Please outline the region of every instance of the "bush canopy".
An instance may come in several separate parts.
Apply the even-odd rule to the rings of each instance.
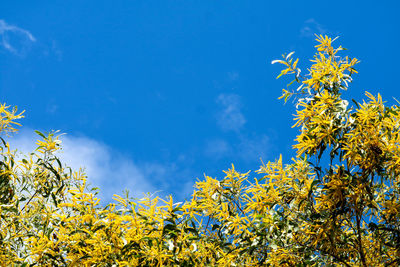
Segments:
[[[304,77],[292,52],[271,63],[280,63],[284,67],[279,76],[290,76],[293,80],[280,96],[286,101],[292,97],[296,107],[294,119],[299,131],[293,147],[297,153],[290,163],[284,164],[282,156],[275,161],[264,164],[254,172],[240,173],[232,166],[220,180],[207,176],[196,182],[191,199],[176,204],[171,196],[164,199],[149,195],[139,199],[114,194],[114,202],[107,205],[100,205],[96,190],[88,188],[85,173],[80,170],[74,171],[64,165],[58,157],[57,150],[61,149],[61,141],[57,131],[45,134],[39,132],[38,148],[30,154],[22,156],[7,143],[8,136],[16,131],[17,121],[24,115],[6,104],[0,105],[0,266],[283,266],[399,266],[400,260],[400,106],[385,106],[381,96],[366,92],[366,100],[359,102],[342,99],[342,91],[348,89],[358,60],[341,55],[343,47],[333,47],[331,37],[317,36],[316,52]]]

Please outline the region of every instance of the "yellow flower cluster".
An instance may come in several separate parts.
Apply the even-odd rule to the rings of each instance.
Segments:
[[[298,109],[295,118],[296,122],[293,127],[298,126],[302,126],[302,131],[296,140],[297,144],[293,146],[298,150],[298,154],[304,154],[302,153],[312,154],[319,148],[323,146],[329,146],[335,143],[336,132],[341,130],[339,126],[342,122],[336,117],[340,111],[342,103],[338,97],[326,90],[324,90],[321,94],[317,95],[309,102],[301,100],[298,105],[304,109]]]
[[[297,103],[294,126],[301,128],[296,140],[297,157],[289,164],[285,165],[282,158],[262,165],[255,173],[237,171],[233,165],[220,180],[209,176],[196,182],[191,199],[176,204],[171,196],[164,199],[149,195],[139,199],[114,195],[114,202],[104,206],[96,195],[97,191],[87,187],[87,178],[82,171],[72,172],[58,160],[56,151],[61,149],[61,142],[55,132],[45,135],[39,132],[38,149],[28,156],[18,158],[5,139],[0,145],[0,266],[179,266],[398,266],[400,261],[400,111],[398,106],[386,107],[380,95],[376,96],[366,93],[369,101],[361,103],[356,102],[353,108],[341,98],[340,89],[346,89],[356,60],[341,58],[336,54],[343,48],[333,48],[329,37],[319,35],[316,55],[307,78],[301,78],[297,60],[291,59],[292,53],[277,61],[286,66],[281,75],[292,74],[300,85],[297,93],[284,90],[285,101],[291,94],[301,97]],[[0,134],[14,132],[15,121],[23,116],[1,104],[0,111]]]
[[[14,128],[14,125],[20,126],[20,124],[15,121],[15,120],[23,118],[24,116],[22,115],[24,112],[17,113],[17,109],[16,107],[11,110],[10,111],[10,107],[5,104],[0,104],[0,134],[5,134],[14,132],[18,131]]]
[[[348,57],[342,58],[335,55],[344,48],[340,47],[336,49],[332,47],[332,41],[330,37],[320,35],[316,40],[320,43],[316,46],[318,51],[313,60],[310,61],[314,63],[310,68],[309,73],[310,78],[302,82],[306,85],[316,90],[320,90],[323,86],[325,89],[337,86],[343,89],[347,87],[342,87],[342,83],[347,84],[351,79],[350,75],[358,72],[354,69],[354,65],[358,63],[358,59],[349,59]]]

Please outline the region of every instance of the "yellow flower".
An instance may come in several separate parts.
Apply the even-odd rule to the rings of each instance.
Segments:
[[[333,55],[333,49],[331,45],[332,43],[332,39],[325,35],[326,36],[320,35],[316,35],[317,37],[316,41],[320,43],[314,47],[316,47],[318,51],[323,51],[328,53],[329,54]]]
[[[59,137],[62,135],[54,136],[55,132],[50,133],[46,136],[45,137],[42,133],[38,132],[37,132],[42,138],[43,136],[43,142],[42,140],[38,140],[36,143],[38,146],[37,150],[42,153],[47,153],[45,152],[52,153],[60,149],[61,140],[59,140]]]

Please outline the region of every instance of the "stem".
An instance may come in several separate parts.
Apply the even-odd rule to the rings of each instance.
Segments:
[[[244,212],[238,203],[234,200],[231,201],[234,203],[244,216],[245,216],[245,213]]]
[[[361,217],[360,211],[357,211],[356,217],[357,225],[356,223],[357,231],[358,247],[362,264],[362,265],[366,267],[367,266],[364,253],[362,244],[361,231],[360,225]]]
[[[206,225],[205,230],[207,230],[210,220],[210,216],[208,216],[208,220]]]
[[[29,205],[29,204],[31,201],[36,195],[38,191],[35,191],[35,192],[24,206],[21,210],[21,212],[24,210],[27,205]]]

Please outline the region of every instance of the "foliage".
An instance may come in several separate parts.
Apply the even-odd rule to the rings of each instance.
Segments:
[[[294,96],[296,103],[295,126],[300,128],[294,147],[298,156],[285,166],[282,158],[262,165],[254,174],[237,172],[233,165],[220,180],[208,176],[197,182],[191,200],[175,204],[172,198],[162,199],[148,195],[141,199],[115,195],[114,202],[104,207],[99,205],[96,190],[87,189],[85,174],[81,171],[73,171],[63,165],[57,155],[61,142],[57,133],[39,134],[38,149],[27,156],[19,156],[4,139],[8,133],[16,131],[13,127],[23,114],[2,104],[0,108],[0,130],[1,138],[0,155],[0,266],[12,265],[31,266],[37,265],[76,266],[256,266],[395,266],[400,264],[400,111],[398,106],[385,106],[380,95],[374,96],[366,92],[367,100],[361,103],[354,101],[353,108],[341,95],[351,81],[357,60],[339,56],[342,47],[334,48],[328,36],[318,36],[317,52],[307,73],[304,78],[292,53],[272,63],[280,63],[285,66],[280,75],[293,75],[299,86],[296,90],[284,89],[282,96],[285,101]]]

